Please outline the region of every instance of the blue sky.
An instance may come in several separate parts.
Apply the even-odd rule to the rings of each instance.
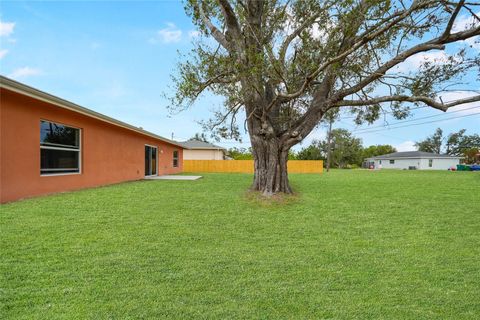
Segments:
[[[210,96],[200,100],[191,109],[171,116],[166,107],[168,103],[161,94],[169,91],[170,75],[174,70],[179,57],[178,52],[187,53],[192,47],[191,42],[195,35],[195,29],[184,12],[181,1],[83,1],[35,2],[13,1],[1,1],[0,6],[0,73],[24,83],[102,113],[163,136],[180,140],[189,138],[202,129],[196,122],[210,117],[211,111],[220,106],[221,99]],[[412,149],[412,143],[432,133],[438,126],[448,133],[465,127],[468,133],[480,133],[480,114],[448,121],[381,131],[365,134],[358,133],[365,145],[378,144],[392,144],[402,150]],[[436,120],[479,112],[480,110],[472,109],[448,115],[443,115],[423,121]],[[313,139],[325,137],[325,129],[321,126],[307,138],[303,147]],[[415,112],[416,118],[440,114],[440,110],[420,109]],[[356,127],[349,118],[345,118],[334,125],[352,130]],[[229,140],[217,143],[228,148],[234,146],[248,146],[248,139],[245,134],[244,144],[239,144]],[[479,90],[478,83],[472,77],[469,89]],[[405,67],[414,67],[419,58],[407,62]],[[432,52],[432,56],[439,56],[440,52]],[[387,117],[389,123],[397,122]],[[381,119],[374,126],[383,124]],[[477,107],[471,104],[463,108]]]

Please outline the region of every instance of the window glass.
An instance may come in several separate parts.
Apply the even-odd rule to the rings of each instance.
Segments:
[[[80,173],[80,129],[75,128],[53,122],[43,121],[40,122],[40,174]]]
[[[151,173],[152,175],[156,175],[157,173],[157,148],[152,148],[152,157],[151,168],[152,172]]]
[[[151,160],[150,162],[151,147],[149,146],[145,146],[145,176],[147,176],[151,175]]]
[[[57,150],[51,149],[47,149],[41,148],[41,174],[56,173],[70,173],[79,172],[79,152],[73,151]]]
[[[67,147],[75,148],[79,148],[79,129],[74,128],[70,127],[64,125],[46,121],[41,121],[40,138],[40,143],[43,145],[53,145]]]
[[[432,167],[433,165],[433,159],[429,159],[429,167]]]
[[[390,162],[389,160],[390,164],[394,164],[395,162],[395,160],[390,160]]]

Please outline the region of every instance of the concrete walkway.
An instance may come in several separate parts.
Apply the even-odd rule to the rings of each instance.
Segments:
[[[162,175],[164,176],[159,176],[145,177],[146,180],[190,180],[188,181],[197,180],[203,177],[201,176],[196,176],[178,175]]]

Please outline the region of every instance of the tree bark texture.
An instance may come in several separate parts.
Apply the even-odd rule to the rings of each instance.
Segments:
[[[259,191],[265,196],[269,196],[281,192],[291,194],[292,190],[289,184],[287,168],[288,156],[288,151],[281,145],[276,141],[267,141],[262,139],[262,137],[254,137],[255,142],[251,144],[254,158],[254,180],[252,186],[252,190]]]

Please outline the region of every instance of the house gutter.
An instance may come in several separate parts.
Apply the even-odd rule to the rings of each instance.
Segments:
[[[169,144],[177,146],[185,149],[185,147],[179,143],[162,137],[134,126],[107,116],[94,111],[71,102],[47,93],[0,75],[0,88],[1,88],[33,98],[77,113],[126,129],[153,138],[160,140]]]

